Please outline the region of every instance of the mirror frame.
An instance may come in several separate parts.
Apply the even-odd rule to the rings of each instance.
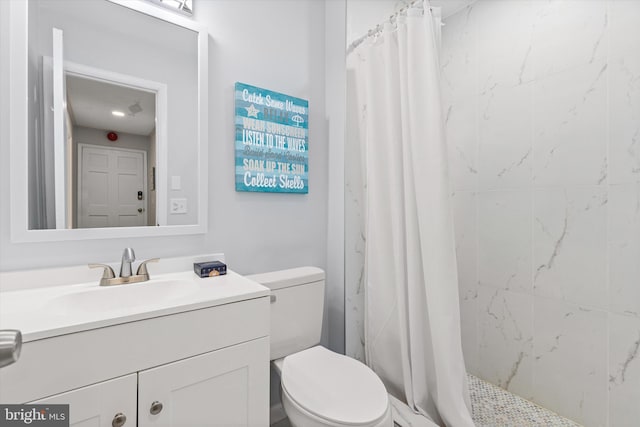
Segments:
[[[10,218],[12,242],[39,242],[161,236],[203,234],[207,232],[208,198],[208,123],[208,34],[205,28],[188,18],[159,7],[143,0],[106,0],[114,3],[188,29],[197,33],[198,75],[197,166],[197,213],[198,223],[189,225],[180,225],[71,229],[40,229],[32,230],[28,228],[28,131],[29,127],[28,116],[29,97],[28,92],[28,1],[9,1],[10,68],[9,73],[10,84],[9,95],[10,108],[9,119],[10,153]],[[157,166],[167,168],[166,164]]]

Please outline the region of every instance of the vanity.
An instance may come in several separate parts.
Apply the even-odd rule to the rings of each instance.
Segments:
[[[21,329],[23,337],[22,351],[18,362],[0,369],[0,399],[1,403],[70,404],[70,425],[123,426],[267,426],[269,422],[269,289],[229,270],[225,276],[200,278],[191,271],[182,270],[156,274],[147,282],[114,286],[99,286],[97,281],[0,292],[0,329]],[[5,274],[0,280],[24,280],[20,273]],[[38,271],[36,281],[56,272]]]

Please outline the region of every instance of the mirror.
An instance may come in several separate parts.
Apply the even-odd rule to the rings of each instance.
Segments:
[[[10,3],[11,37],[16,41],[11,63],[11,175],[13,180],[11,193],[12,239],[18,241],[62,240],[201,233],[206,230],[207,148],[203,140],[207,133],[206,119],[207,34],[191,20],[143,1],[127,0],[31,0]]]

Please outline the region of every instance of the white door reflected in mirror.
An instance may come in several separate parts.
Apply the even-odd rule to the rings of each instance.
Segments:
[[[146,152],[139,150],[129,150],[78,144],[78,176],[77,227],[82,228],[136,226],[153,225],[147,223],[147,206],[144,196],[146,187]],[[154,218],[150,218],[153,224]]]

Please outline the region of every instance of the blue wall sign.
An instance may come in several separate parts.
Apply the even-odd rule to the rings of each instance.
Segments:
[[[235,173],[236,191],[264,192],[308,193],[308,101],[241,83],[235,83]]]

